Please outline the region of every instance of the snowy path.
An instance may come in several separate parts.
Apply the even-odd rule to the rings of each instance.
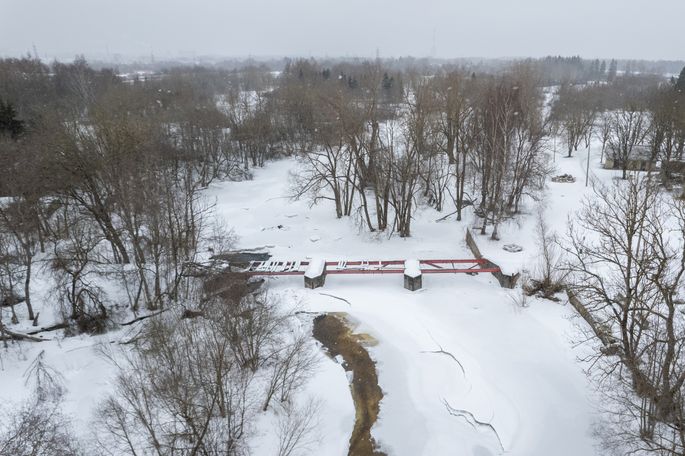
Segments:
[[[522,309],[513,304],[512,291],[501,289],[491,276],[424,276],[424,290],[413,293],[402,288],[401,276],[367,277],[330,276],[323,290],[304,290],[301,276],[270,279],[271,289],[310,311],[346,311],[360,324],[356,331],[370,334],[380,342],[369,349],[378,366],[379,382],[384,392],[379,419],[371,434],[392,455],[433,455],[452,454],[482,456],[499,454],[526,455],[595,455],[590,430],[593,419],[589,387],[572,345],[574,330],[569,306],[532,300],[530,308]],[[450,222],[435,223],[441,215],[429,208],[418,213],[410,240],[360,233],[350,219],[335,219],[333,209],[326,205],[310,208],[306,202],[291,202],[287,199],[288,171],[295,166],[294,160],[284,160],[257,171],[254,181],[213,185],[209,193],[217,198],[218,211],[239,236],[238,246],[248,248],[268,245],[276,258],[319,256],[340,259],[396,256],[409,258],[470,257],[462,240],[465,226]],[[315,376],[312,387],[328,401],[321,414],[326,422],[350,411],[340,408],[341,397],[352,403],[349,392],[342,382],[322,382]],[[516,241],[527,249],[517,257],[502,251],[497,242],[484,246],[496,262],[518,269],[532,258],[535,231],[509,229],[500,242],[507,243],[507,234],[524,233],[531,235]],[[551,190],[551,199],[563,201],[568,210],[576,206],[582,194],[581,160],[556,158],[578,178],[577,183]],[[340,442],[349,437],[351,426],[334,428],[341,435],[326,435]],[[444,401],[454,409],[467,410],[466,419],[449,414]],[[346,378],[342,369],[330,362],[340,378]],[[346,299],[350,304],[322,293]],[[336,375],[327,367],[326,376]],[[446,353],[430,353],[441,348]]]

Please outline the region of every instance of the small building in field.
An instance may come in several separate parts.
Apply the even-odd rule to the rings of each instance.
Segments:
[[[671,160],[667,161],[662,161],[661,166],[661,170],[662,176],[665,181],[680,180],[680,181],[685,180],[685,160]]]
[[[628,159],[626,169],[632,171],[652,171],[657,169],[657,164],[656,160],[652,158],[652,153],[651,148],[647,145],[635,145]],[[620,156],[620,152],[611,150],[610,148],[608,156],[605,161],[604,165],[604,169],[609,169],[622,170],[624,166],[623,160]]]

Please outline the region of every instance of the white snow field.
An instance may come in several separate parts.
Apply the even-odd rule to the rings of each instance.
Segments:
[[[391,275],[329,276],[323,289],[305,290],[302,275],[266,279],[270,292],[280,295],[283,303],[313,313],[334,311],[348,313],[358,332],[370,334],[378,343],[367,348],[377,364],[379,383],[384,395],[372,436],[387,455],[453,455],[588,456],[599,454],[592,432],[597,415],[593,406],[593,392],[579,360],[588,348],[577,344],[580,338],[571,307],[563,301],[559,303],[529,298],[527,308],[519,305],[521,290],[503,290],[490,274],[470,275],[426,274],[423,278],[423,289],[415,292],[404,290],[402,274]],[[285,159],[256,170],[252,181],[214,183],[206,193],[216,202],[217,213],[238,236],[238,248],[263,248],[273,254],[273,259],[390,260],[473,257],[464,242],[464,232],[470,221],[470,209],[463,221],[435,221],[446,214],[421,206],[412,225],[412,237],[405,239],[360,231],[352,218],[336,219],[333,207],[324,203],[310,208],[308,202],[289,200],[289,173],[298,166],[296,159]],[[111,388],[112,367],[99,355],[99,345],[110,345],[127,338],[125,329],[96,337],[84,336],[64,338],[58,333],[46,333],[44,343],[23,342],[7,351],[0,349],[0,404],[18,403],[31,392],[22,375],[40,350],[45,350],[45,360],[63,374],[67,392],[63,409],[80,435],[88,438],[96,405]],[[320,439],[312,454],[345,455],[354,420],[354,408],[344,369],[320,351],[321,362],[304,395],[320,399]],[[536,267],[535,205],[531,203],[523,217],[500,228],[501,241],[489,241],[487,236],[475,236],[484,255],[510,272]],[[576,183],[548,184],[545,213],[552,229],[564,234],[567,215],[577,209],[586,190],[584,185],[585,151],[578,151],[572,159],[556,154],[556,174],[568,173],[576,176]],[[273,455],[273,415],[265,414],[256,425],[261,431],[253,443],[254,455]],[[51,301],[40,279],[34,282],[36,307],[42,312],[41,324],[49,324]],[[591,168],[600,180],[610,179],[613,173],[599,169],[599,150],[594,150]],[[518,243],[524,250],[516,253],[504,252],[502,245]]]
[[[531,299],[524,309],[514,303],[521,290],[504,290],[491,275],[424,275],[422,291],[410,292],[402,287],[402,275],[329,276],[323,289],[305,290],[301,276],[268,278],[270,289],[306,310],[347,312],[358,326],[355,331],[370,334],[379,344],[368,348],[377,365],[380,385],[384,393],[378,421],[371,433],[383,450],[392,455],[435,455],[450,454],[484,456],[500,454],[525,455],[597,455],[591,431],[595,417],[591,401],[591,390],[578,358],[583,348],[574,349],[576,328],[569,305]],[[370,260],[450,258],[473,258],[463,240],[467,222],[435,221],[445,215],[424,207],[417,212],[409,239],[360,231],[351,218],[336,219],[333,208],[325,203],[310,208],[308,202],[288,200],[289,172],[297,167],[296,161],[291,159],[269,164],[249,182],[225,182],[214,185],[209,192],[216,198],[218,212],[239,235],[239,248],[266,247],[277,260],[303,260],[316,257],[330,260]],[[509,272],[534,268],[536,252],[535,218],[534,213],[501,228],[501,242],[491,242],[487,236],[476,238],[485,255]],[[555,157],[559,172],[578,176],[574,184],[550,184],[547,212],[551,228],[564,234],[567,215],[578,207],[584,191],[584,150],[572,158]],[[350,396],[348,391],[325,384],[324,397]],[[514,242],[525,246],[522,253],[507,253],[500,246]],[[325,413],[334,417],[336,411],[329,408]],[[340,366],[339,377],[346,375]],[[345,454],[345,447],[335,454]]]

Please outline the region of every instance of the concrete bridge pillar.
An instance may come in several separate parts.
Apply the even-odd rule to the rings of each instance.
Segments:
[[[304,284],[306,288],[315,289],[323,286],[325,282],[326,268],[325,259],[315,258],[310,261],[305,272],[304,277]]]
[[[420,268],[420,264],[418,260],[406,260],[404,266],[404,288],[411,291],[415,291],[422,288],[422,273]]]

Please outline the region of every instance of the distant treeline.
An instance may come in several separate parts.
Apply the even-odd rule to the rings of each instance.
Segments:
[[[602,58],[589,59],[578,56],[563,56],[558,55],[538,58],[485,58],[477,57],[445,58],[404,56],[396,57],[380,57],[373,59],[366,57],[318,57],[314,59],[322,66],[330,67],[345,64],[357,65],[366,61],[375,60],[385,68],[394,71],[405,71],[410,69],[465,68],[477,72],[496,72],[505,69],[513,63],[523,61],[539,65],[546,79],[558,83],[570,80],[574,82],[601,79],[609,72],[613,62],[618,73],[632,73],[670,75],[678,75],[685,64],[685,60],[661,60]],[[118,73],[132,73],[138,71],[161,73],[177,67],[204,67],[216,70],[239,70],[249,67],[257,67],[272,71],[281,71],[291,62],[304,59],[300,57],[251,57],[239,58],[208,56],[201,56],[190,58],[160,59],[152,55],[131,59],[116,55],[109,58],[88,59],[89,64],[94,70],[113,69]],[[85,60],[83,56],[77,56],[74,60]],[[28,55],[24,59],[35,60],[33,56]]]

